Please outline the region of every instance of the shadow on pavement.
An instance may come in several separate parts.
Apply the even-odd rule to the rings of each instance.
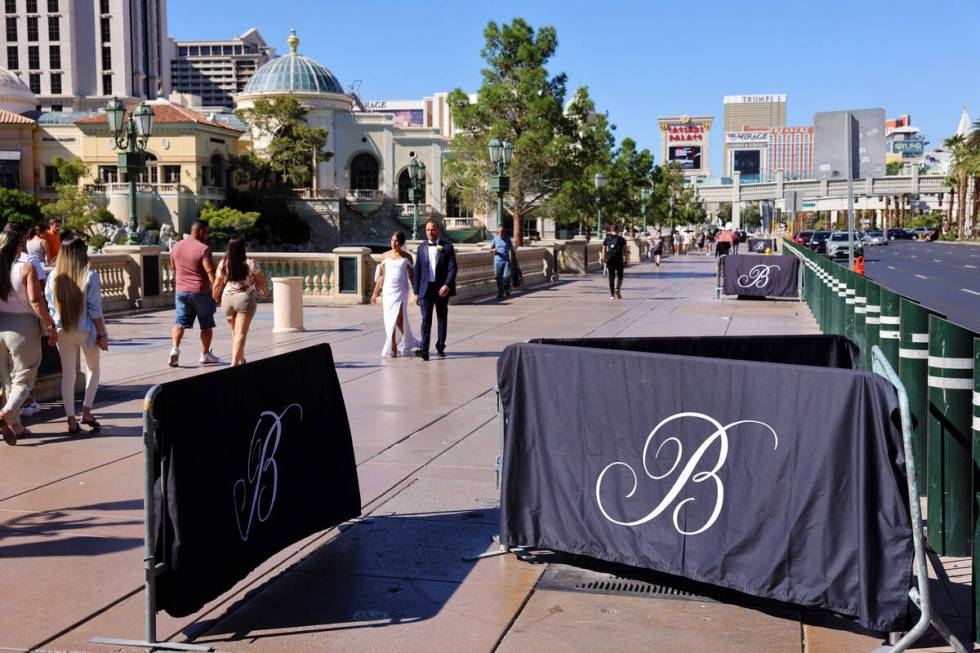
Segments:
[[[202,622],[185,629],[185,634],[205,632],[193,641],[210,643],[243,640],[254,641],[279,637],[385,627],[430,619],[440,612],[478,563],[462,559],[488,550],[497,531],[495,508],[464,511],[374,517],[371,522],[354,525],[230,609],[228,615],[214,622]]]
[[[68,508],[63,510],[29,513],[16,517],[0,526],[0,559],[70,556],[76,557],[96,556],[128,550],[143,546],[143,537],[135,538],[105,536],[106,529],[129,526],[142,525],[142,519],[134,519],[108,522],[85,512],[99,510],[127,510],[142,507],[142,501],[123,501]],[[74,534],[90,529],[100,529],[98,535]]]

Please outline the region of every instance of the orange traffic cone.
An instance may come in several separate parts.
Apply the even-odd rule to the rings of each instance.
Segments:
[[[858,256],[855,260],[854,266],[854,270],[858,275],[864,276],[865,270],[864,260],[862,256]]]

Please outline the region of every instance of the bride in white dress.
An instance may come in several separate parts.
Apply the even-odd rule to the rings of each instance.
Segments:
[[[412,355],[414,350],[421,346],[412,333],[408,315],[408,307],[410,302],[413,272],[413,261],[411,256],[402,249],[405,242],[405,233],[397,232],[391,236],[391,250],[382,256],[379,273],[371,299],[372,305],[377,303],[379,291],[381,291],[386,339],[382,351],[382,357],[395,357],[399,355]]]

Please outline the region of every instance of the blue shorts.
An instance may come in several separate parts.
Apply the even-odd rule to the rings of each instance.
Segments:
[[[215,325],[214,315],[217,305],[211,294],[207,292],[177,292],[175,297],[176,305],[176,324],[186,328],[192,328],[196,316],[199,326],[202,331],[213,329]]]

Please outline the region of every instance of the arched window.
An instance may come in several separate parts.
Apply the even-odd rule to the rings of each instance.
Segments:
[[[450,187],[446,189],[446,210],[445,215],[448,217],[473,218],[473,210],[465,205],[461,194],[455,189]]]
[[[145,155],[145,163],[146,167],[143,172],[139,173],[136,180],[137,183],[146,184],[157,184],[159,180],[158,167],[158,161],[156,156],[148,152]],[[129,181],[124,173],[121,177],[123,182]]]
[[[350,165],[350,169],[351,189],[360,189],[375,190],[379,188],[379,165],[377,159],[368,153],[361,153],[354,157]]]
[[[412,203],[409,192],[411,185],[411,180],[408,168],[406,168],[398,175],[398,203],[403,204],[407,204]],[[425,204],[425,188],[423,184],[422,192],[422,196],[419,201],[419,204]]]

